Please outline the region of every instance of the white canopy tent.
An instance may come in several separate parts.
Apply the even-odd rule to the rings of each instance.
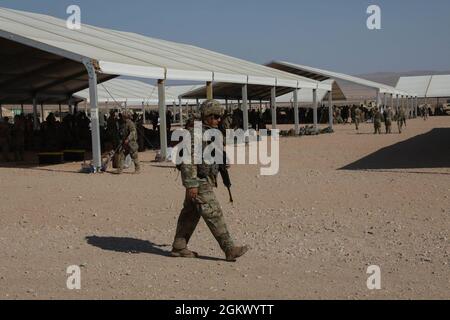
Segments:
[[[327,84],[332,85],[332,101],[342,101],[347,99],[338,84],[332,79],[321,81]],[[311,90],[300,89],[299,91],[298,98],[299,102],[310,104],[314,103],[314,96]],[[277,97],[277,101],[281,103],[294,103],[294,93],[289,93],[282,96]],[[327,100],[329,92],[328,90],[318,89],[317,92],[317,101],[323,101]]]
[[[158,87],[140,81],[123,79],[116,78],[99,84],[98,89],[98,103],[112,103],[116,102],[121,103],[126,103],[127,106],[153,105],[158,104]],[[74,94],[75,96],[80,97],[90,102],[89,89],[85,89]],[[166,103],[170,104],[177,100],[177,98],[166,91]]]
[[[318,83],[281,71],[193,46],[151,38],[136,34],[106,29],[83,24],[80,30],[69,30],[66,25],[66,21],[45,15],[0,8],[0,41],[3,58],[0,64],[0,104],[15,99],[31,98],[35,110],[39,99],[48,96],[56,96],[69,100],[74,93],[89,87],[91,107],[93,166],[99,169],[101,165],[101,157],[98,114],[98,101],[97,84],[119,76],[131,76],[158,80],[158,96],[161,121],[161,154],[164,159],[167,154],[167,138],[165,124],[165,98],[166,80],[183,80],[202,81],[207,83],[207,96],[212,97],[212,82],[240,84],[243,92],[247,92],[247,86],[252,85],[271,92],[277,87],[290,91],[300,88],[310,88],[317,89]]]
[[[390,104],[394,107],[394,95],[397,99],[397,108],[399,105],[399,99],[401,99],[403,104],[405,102],[404,98],[410,109],[414,109],[417,116],[417,94],[413,91],[408,91],[399,89],[383,84],[349,75],[326,70],[282,61],[274,61],[266,65],[267,66],[315,80],[322,81],[329,79],[348,81],[366,87],[373,88],[376,92],[376,96],[377,106],[379,107],[381,103],[381,93],[384,97],[384,101],[383,105],[388,105],[387,100],[387,96],[390,95],[391,99]]]
[[[424,76],[402,77],[398,81],[396,88],[399,90],[410,91],[416,92],[418,97],[423,98],[441,98],[450,97],[450,75],[428,75]]]

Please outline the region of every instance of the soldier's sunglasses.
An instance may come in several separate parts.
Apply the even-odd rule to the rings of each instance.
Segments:
[[[213,115],[213,118],[216,120],[220,120],[222,117],[223,116],[217,115]]]

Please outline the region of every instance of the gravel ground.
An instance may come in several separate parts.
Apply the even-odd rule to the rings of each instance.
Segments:
[[[371,124],[362,125],[361,134],[356,134],[352,125],[338,125],[335,134],[297,138],[282,138],[280,145],[280,173],[275,176],[259,176],[259,166],[232,166],[231,171],[235,204],[229,204],[227,190],[221,185],[217,191],[231,232],[238,243],[249,244],[252,249],[236,263],[228,263],[203,221],[199,225],[189,247],[202,255],[200,259],[176,259],[168,256],[184,194],[178,172],[169,164],[160,165],[150,162],[156,155],[152,152],[142,153],[143,173],[137,176],[126,173],[120,176],[112,174],[90,175],[77,173],[80,163],[43,167],[0,167],[0,299],[312,299],[450,299],[450,234],[450,117],[410,120],[404,134],[373,136]],[[68,290],[66,268],[71,265],[81,265],[81,290]],[[378,265],[381,269],[381,290],[367,290],[367,270],[369,265]]]

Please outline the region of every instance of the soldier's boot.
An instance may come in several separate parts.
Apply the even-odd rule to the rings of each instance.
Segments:
[[[117,163],[117,171],[116,169],[115,174],[119,174],[119,175],[123,173],[124,163],[124,159],[125,159],[124,155],[119,154],[118,156]]]
[[[141,169],[139,161],[135,161],[135,169],[134,174],[139,174],[141,173]]]
[[[190,258],[196,258],[198,257],[198,253],[192,251],[186,248],[182,249],[177,249],[173,248],[171,252],[171,256],[173,257]]]
[[[229,249],[225,252],[226,256],[226,260],[230,262],[235,262],[237,258],[238,258],[244,255],[249,249],[249,247],[247,246],[236,246]]]
[[[194,258],[198,257],[198,253],[192,251],[188,249],[187,248],[187,242],[185,238],[176,238],[174,241],[172,248],[171,255],[173,257],[190,258]]]

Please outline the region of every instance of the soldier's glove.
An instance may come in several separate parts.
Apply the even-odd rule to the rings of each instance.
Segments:
[[[196,199],[197,199],[198,193],[198,188],[188,188],[190,189],[186,189],[186,195],[187,199],[192,201]]]

